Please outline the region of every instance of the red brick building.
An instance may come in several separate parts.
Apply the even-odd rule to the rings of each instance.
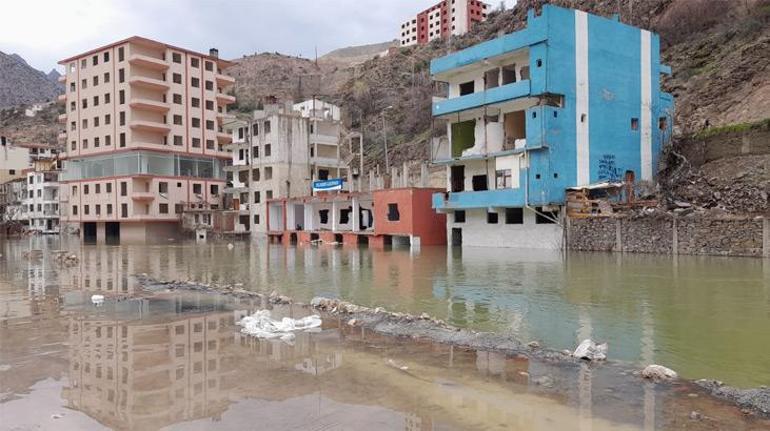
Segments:
[[[427,43],[438,38],[446,39],[451,35],[462,35],[472,28],[474,24],[485,20],[490,9],[489,5],[477,0],[444,0],[424,10],[401,25],[399,39],[401,47]]]

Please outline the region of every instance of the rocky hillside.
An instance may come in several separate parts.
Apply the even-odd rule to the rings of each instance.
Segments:
[[[317,61],[275,53],[262,53],[250,55],[234,60],[236,65],[227,70],[236,80],[234,91],[238,100],[236,109],[247,112],[272,97],[282,100],[302,100],[313,96],[334,97],[339,91],[339,87],[351,77],[355,66],[387,50],[395,42],[387,42],[375,44],[349,47],[338,49],[319,57]]]
[[[0,108],[10,107],[25,104],[50,101],[54,100],[63,90],[62,86],[56,81],[58,74],[54,70],[46,74],[29,66],[23,58],[16,54],[6,54],[0,51]]]
[[[57,103],[53,103],[36,113],[35,117],[27,117],[25,114],[25,105],[10,108],[0,109],[0,135],[5,136],[14,143],[57,144],[57,136],[63,125],[57,124],[57,116],[65,111],[63,105]]]
[[[432,91],[428,68],[430,59],[525,27],[526,9],[549,3],[576,8],[604,16],[620,13],[621,21],[658,32],[662,36],[662,60],[673,67],[674,75],[664,81],[664,88],[676,96],[676,126],[679,133],[693,133],[707,128],[739,122],[750,122],[770,117],[770,0],[534,0],[519,0],[517,8],[491,13],[487,22],[476,26],[472,32],[448,42],[437,41],[427,46],[402,49],[397,54],[368,61],[361,66],[354,77],[344,84],[335,100],[349,109],[355,123],[362,119],[371,161],[383,157],[382,119],[384,115],[392,162],[428,157],[426,141],[431,126],[430,103]]]

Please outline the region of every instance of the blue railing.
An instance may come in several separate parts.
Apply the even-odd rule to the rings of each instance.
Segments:
[[[501,102],[530,95],[530,80],[523,80],[521,81],[482,91],[433,103],[432,107],[433,115],[438,116]]]
[[[515,189],[504,189],[481,191],[475,191],[444,193],[434,193],[432,199],[432,208],[438,210],[483,208],[492,207],[520,207],[524,206],[524,192],[522,188]]]

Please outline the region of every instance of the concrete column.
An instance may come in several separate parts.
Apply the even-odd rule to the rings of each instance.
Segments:
[[[770,258],[770,219],[767,217],[763,217],[763,256],[766,258]]]
[[[615,251],[623,252],[622,233],[622,220],[620,219],[616,219],[616,230]]]
[[[420,182],[420,187],[427,187],[429,179],[428,181],[429,176],[428,167],[426,163],[421,163]]]
[[[360,211],[360,205],[358,197],[352,197],[352,214],[349,216],[352,217],[352,232],[360,232],[360,219],[359,215]]]
[[[369,172],[368,181],[368,185],[366,191],[372,191],[373,189],[374,177],[374,173],[371,169]]]
[[[338,220],[338,205],[337,201],[332,201],[331,212],[331,222],[332,232],[337,232],[339,231]]]
[[[408,165],[405,161],[403,164],[402,175],[401,187],[408,187],[409,185],[409,172]]]

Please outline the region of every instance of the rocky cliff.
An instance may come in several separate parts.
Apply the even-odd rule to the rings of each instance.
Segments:
[[[6,54],[0,51],[0,108],[10,107],[25,104],[53,101],[64,89],[57,81],[59,75],[54,71],[46,74],[29,66],[24,59],[17,54]]]

